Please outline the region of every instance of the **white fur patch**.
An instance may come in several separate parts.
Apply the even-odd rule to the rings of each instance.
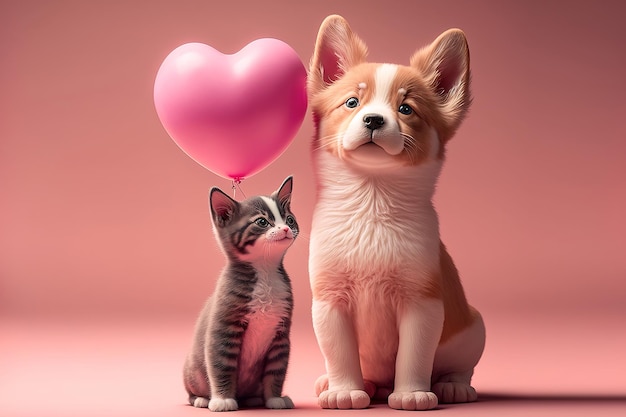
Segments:
[[[285,221],[280,214],[280,211],[275,201],[274,200],[264,196],[261,196],[261,197],[268,207],[273,215],[275,219],[275,225],[283,224],[286,222]]]
[[[393,82],[398,69],[397,65],[389,64],[383,64],[376,70],[375,79],[375,94],[372,103],[383,103],[389,105],[389,99]]]
[[[269,409],[290,409],[294,408],[293,401],[287,396],[282,397],[272,397],[268,398],[264,406]]]
[[[208,407],[211,411],[215,412],[232,411],[238,410],[238,406],[237,401],[233,398],[219,398],[213,397],[209,402]]]
[[[437,269],[439,249],[439,233],[437,216],[431,203],[442,162],[435,159],[414,167],[397,167],[389,178],[372,181],[365,180],[358,172],[348,169],[345,162],[325,152],[315,153],[319,179],[324,186],[324,191],[320,196],[313,218],[313,226],[311,231],[310,266],[313,275],[319,268],[325,270],[352,270],[370,274],[388,271],[393,266],[402,267],[410,264],[412,269],[430,271]],[[336,253],[342,253],[341,258],[336,257]]]
[[[289,308],[287,301],[289,294],[289,287],[283,280],[282,276],[273,271],[266,274],[259,268],[258,279],[253,291],[252,300],[249,304],[250,313],[247,317],[248,323],[242,344],[242,351],[240,355],[240,359],[238,379],[241,386],[255,386],[258,382],[257,377],[251,370],[255,369],[256,364],[251,362],[266,352],[276,334],[276,328],[281,324],[281,318],[285,316]]]

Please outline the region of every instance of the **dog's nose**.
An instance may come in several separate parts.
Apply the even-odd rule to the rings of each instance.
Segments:
[[[365,127],[371,130],[375,130],[378,129],[383,126],[385,122],[383,116],[382,116],[378,114],[367,114],[363,117],[363,121],[365,125]]]

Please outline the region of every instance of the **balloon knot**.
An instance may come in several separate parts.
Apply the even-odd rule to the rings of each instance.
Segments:
[[[234,177],[233,176],[232,181],[233,198],[236,199],[236,193],[238,188],[241,193],[245,199],[247,197],[241,188],[240,185],[244,178],[240,177]]]

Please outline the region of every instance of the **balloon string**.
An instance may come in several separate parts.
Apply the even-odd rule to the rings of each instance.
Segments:
[[[233,194],[233,198],[236,199],[236,195],[237,189],[240,191],[244,199],[247,198],[243,190],[240,185],[242,181],[242,179],[238,177],[232,180],[232,186]]]

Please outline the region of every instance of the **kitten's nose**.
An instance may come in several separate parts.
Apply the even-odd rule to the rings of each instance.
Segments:
[[[365,127],[371,130],[375,130],[383,126],[385,122],[383,116],[382,116],[378,114],[366,114],[363,118],[363,120]]]

